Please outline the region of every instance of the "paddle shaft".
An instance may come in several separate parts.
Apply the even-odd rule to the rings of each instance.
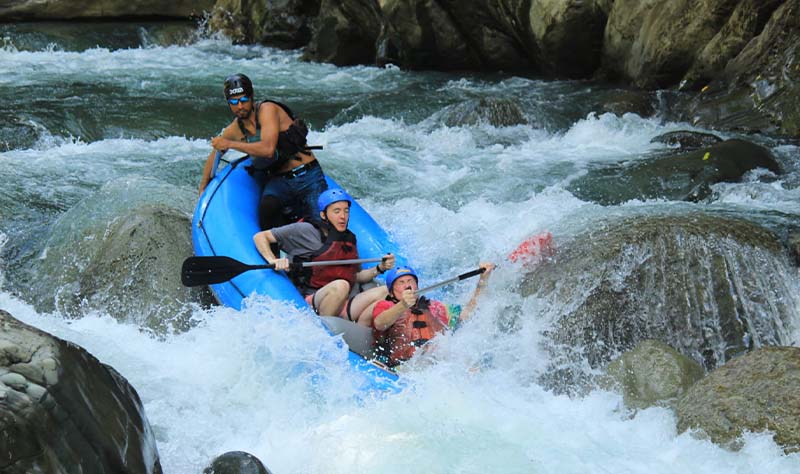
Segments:
[[[274,269],[276,265],[272,264],[249,265],[228,257],[220,256],[200,256],[186,258],[182,268],[182,283],[186,286],[195,286],[221,283],[229,280],[246,271],[260,269]],[[289,265],[294,268],[334,265],[344,265],[375,262],[381,262],[383,258],[354,259],[296,263]]]
[[[459,281],[473,277],[481,274],[485,272],[486,268],[478,268],[478,269],[470,271],[449,279],[421,289],[418,289],[415,293],[419,295],[426,293],[443,286]]]

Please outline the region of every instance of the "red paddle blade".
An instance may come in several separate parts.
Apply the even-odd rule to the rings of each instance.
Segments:
[[[540,262],[545,258],[552,256],[555,252],[555,246],[553,242],[553,238],[551,233],[546,230],[527,239],[518,246],[514,251],[509,254],[508,259],[513,262],[520,262],[526,264],[535,264]]]

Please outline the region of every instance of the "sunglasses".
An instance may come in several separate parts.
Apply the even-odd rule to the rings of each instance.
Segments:
[[[251,99],[247,96],[242,96],[244,97],[236,98],[230,98],[227,100],[230,105],[236,105],[240,103],[246,103],[250,101]]]

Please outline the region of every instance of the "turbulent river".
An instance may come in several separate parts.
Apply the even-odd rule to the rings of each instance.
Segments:
[[[800,455],[785,455],[768,434],[745,434],[743,449],[733,452],[676,430],[674,413],[662,408],[626,412],[619,394],[597,390],[580,399],[555,394],[538,385],[532,375],[546,369],[549,355],[540,347],[546,322],[537,317],[538,306],[518,295],[519,268],[506,264],[497,270],[473,320],[453,335],[442,337],[433,361],[422,358],[404,373],[412,388],[390,397],[356,400],[337,349],[313,324],[293,324],[298,312],[270,300],[253,298],[243,312],[217,307],[194,309],[192,329],[158,334],[142,329],[135,313],[122,322],[94,309],[68,317],[58,309],[44,310],[40,300],[58,300],[67,290],[36,270],[55,241],[81,234],[81,226],[109,220],[143,204],[162,204],[189,216],[197,199],[197,186],[211,137],[232,119],[221,95],[224,76],[239,71],[253,77],[257,97],[281,100],[300,113],[311,125],[310,143],[325,145],[318,155],[327,173],[348,189],[391,234],[430,283],[473,268],[480,259],[499,262],[526,237],[548,229],[558,241],[601,224],[605,218],[689,203],[639,200],[609,207],[581,200],[566,189],[568,183],[594,165],[640,159],[668,147],[650,139],[673,130],[697,130],[687,123],[597,112],[595,108],[609,88],[584,82],[561,82],[506,75],[425,73],[367,67],[342,68],[300,61],[300,53],[250,46],[198,34],[184,25],[130,25],[0,24],[0,307],[25,322],[80,345],[124,375],[138,391],[155,432],[165,474],[198,473],[216,454],[239,449],[258,456],[275,473],[701,473],[798,473]],[[770,149],[789,169],[780,179],[765,183],[757,178],[716,186],[714,202],[690,205],[757,214],[797,217],[800,202],[798,146],[775,137],[749,137]],[[524,124],[498,127],[481,122],[452,125],[459,103],[500,99],[519,105]],[[300,358],[328,368],[336,388],[310,390],[306,382],[285,377],[287,366]],[[511,305],[523,309],[517,332],[496,332],[497,321]],[[464,303],[474,283],[461,283],[435,295],[442,299]],[[486,353],[495,355],[489,368],[472,370]],[[93,242],[79,242],[74,250],[84,252]]]

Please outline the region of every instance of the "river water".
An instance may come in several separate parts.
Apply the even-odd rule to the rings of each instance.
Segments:
[[[275,473],[701,473],[787,473],[800,471],[800,456],[784,454],[768,434],[746,434],[743,448],[735,453],[676,430],[673,412],[660,408],[626,412],[619,395],[597,390],[580,399],[551,394],[534,382],[548,360],[539,343],[545,323],[536,318],[535,306],[516,295],[520,269],[505,265],[496,272],[473,320],[454,335],[443,337],[434,356],[411,364],[404,375],[412,387],[395,396],[356,400],[340,350],[293,308],[255,297],[241,313],[218,307],[194,311],[195,326],[189,332],[157,336],[93,310],[74,320],[55,311],[42,311],[25,288],[48,283],[34,271],[66,215],[79,232],[82,222],[111,218],[141,204],[159,203],[191,215],[209,141],[231,118],[222,98],[221,81],[229,73],[242,72],[254,79],[257,96],[279,99],[300,112],[312,126],[310,143],[325,145],[318,155],[326,171],[350,191],[394,237],[429,282],[471,269],[481,258],[498,262],[528,236],[549,229],[557,241],[602,223],[606,217],[685,203],[639,201],[606,207],[577,199],[564,187],[592,165],[638,159],[667,148],[649,141],[660,133],[694,128],[687,124],[629,114],[621,117],[593,112],[609,88],[582,82],[557,82],[507,75],[425,73],[366,67],[343,68],[299,61],[300,53],[243,45],[197,33],[184,25],[44,24],[0,26],[0,265],[0,306],[25,322],[80,345],[124,375],[138,390],[155,433],[165,474],[197,473],[215,456],[235,449],[257,455]],[[742,183],[718,185],[712,207],[744,213],[798,217],[798,146],[775,137],[750,137],[771,148],[789,173],[768,183],[755,176]],[[499,98],[519,104],[529,123],[501,128],[485,124],[447,126],[453,107],[468,101]],[[297,359],[323,367],[337,383],[313,390],[305,380],[285,376]],[[511,303],[527,314],[513,335],[497,331],[496,322]],[[465,282],[438,293],[439,298],[464,303],[473,285]],[[492,365],[475,371],[485,354],[492,354]],[[52,299],[64,289],[52,288]]]

